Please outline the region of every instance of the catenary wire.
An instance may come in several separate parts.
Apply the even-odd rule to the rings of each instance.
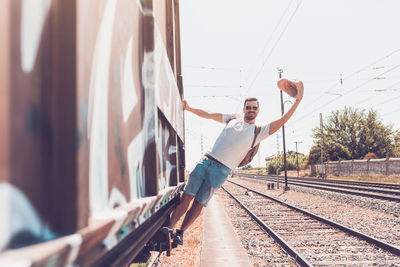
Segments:
[[[317,111],[328,106],[339,99],[339,98],[343,97],[348,94],[352,92],[354,92],[358,89],[364,86],[375,79],[372,78],[362,83],[357,86],[346,91],[341,95],[334,98],[326,103],[325,103],[317,108],[316,108],[310,112],[305,115],[304,115],[296,120],[296,124],[298,123],[309,116],[313,114]],[[398,68],[399,66],[400,68],[400,64],[399,64],[380,74],[381,75],[385,74]]]
[[[263,70],[266,63],[274,51],[278,44],[281,39],[288,28],[288,27],[293,19],[303,1],[302,0],[297,4],[296,8],[289,19],[284,28],[278,37],[266,58],[263,61],[262,65],[250,84],[246,91],[244,95],[247,95],[248,93],[251,89],[257,79],[259,75],[262,71]]]

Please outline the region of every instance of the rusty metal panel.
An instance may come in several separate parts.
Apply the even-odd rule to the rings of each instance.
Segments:
[[[2,28],[0,34],[2,50],[1,55],[1,89],[2,107],[0,126],[2,130],[0,144],[2,148],[0,169],[1,177],[0,191],[1,199],[1,216],[6,223],[0,231],[0,250],[5,246],[18,247],[30,242],[37,242],[50,239],[61,234],[71,233],[84,226],[84,222],[78,222],[79,212],[76,201],[75,158],[75,70],[75,2],[54,0],[36,1],[9,0],[1,2],[1,9],[5,14],[0,17]],[[22,224],[15,224],[10,220],[19,220]]]
[[[167,43],[169,39],[169,36],[167,31],[168,15],[169,10],[168,1],[170,0],[165,0],[161,1],[154,1],[153,7],[155,19],[155,23],[157,26],[160,32],[161,39],[165,47],[167,47]]]
[[[155,18],[148,18],[149,20],[153,19],[152,23],[148,23],[151,28],[152,36],[146,36],[149,31],[145,31],[145,40],[149,40],[153,49],[147,53],[145,52],[143,68],[148,75],[145,76],[144,83],[146,98],[150,98],[158,108],[162,114],[161,118],[157,118],[158,113],[155,113],[156,122],[160,119],[166,119],[171,128],[162,127],[163,124],[155,123],[156,127],[161,127],[161,129],[155,129],[159,136],[163,136],[162,132],[171,131],[175,133],[183,138],[184,133],[183,126],[183,110],[181,100],[181,96],[177,87],[174,71],[171,66],[166,50],[165,43],[169,37],[166,33],[166,16],[168,7],[165,1],[156,1],[154,9]],[[148,192],[157,192],[169,185],[170,181],[164,181],[162,177],[165,177],[163,170],[165,165],[160,165],[160,159],[153,161],[158,163],[158,168],[152,168],[157,170],[156,177],[158,177],[154,184],[157,184],[157,188],[151,187],[146,188]],[[162,144],[163,141],[154,137],[154,147],[152,142],[147,144],[147,148],[151,151],[159,149],[156,153],[160,155],[165,155],[169,153],[164,151],[158,151],[161,149],[166,149]],[[150,164],[150,160],[146,160],[146,165]],[[151,72],[146,72],[145,69],[151,69]],[[150,166],[146,169],[152,170]]]
[[[156,18],[154,43],[155,43],[154,55],[155,67],[156,95],[156,103],[159,110],[159,119],[158,128],[159,136],[164,136],[164,139],[157,138],[157,146],[159,158],[163,157],[165,163],[158,161],[158,184],[160,190],[170,185],[176,185],[180,179],[179,162],[179,152],[181,151],[178,146],[178,138],[184,139],[183,110],[181,102],[182,95],[178,88],[177,83],[175,48],[175,21],[174,17],[175,11],[175,4],[170,0],[156,2],[155,10]]]
[[[178,143],[178,151],[179,151],[177,160],[179,165],[179,169],[178,174],[179,172],[179,177],[178,181],[182,183],[185,182],[185,158],[184,143],[182,140],[177,137]]]
[[[166,5],[158,5],[155,13],[152,1],[133,2],[129,1],[92,1],[79,1],[78,10],[78,111],[80,162],[85,162],[79,170],[89,177],[90,214],[94,215],[110,208],[124,204],[138,198],[157,195],[160,189],[170,185],[169,178],[167,182],[159,180],[163,175],[159,172],[165,167],[157,168],[157,162],[164,164],[166,159],[162,157],[157,159],[157,154],[166,155],[164,151],[169,150],[163,144],[166,134],[171,132],[174,139],[177,134],[183,138],[183,111],[179,91],[166,53],[166,49],[155,21],[165,19],[165,16],[157,17],[159,13],[164,15]],[[159,117],[158,108],[171,127],[164,127],[162,123],[158,125]],[[177,146],[172,141],[165,141],[168,146]],[[87,172],[83,171],[84,166],[89,166]],[[88,164],[83,160],[87,158]]]
[[[157,106],[159,107],[181,139],[183,139],[183,131],[184,127],[183,122],[183,110],[181,104],[181,100],[183,93],[183,89],[177,87],[181,85],[180,60],[180,52],[176,53],[180,49],[179,30],[179,19],[175,16],[179,16],[179,7],[174,0],[157,1],[156,10],[156,15],[160,14],[160,18],[156,16],[155,35],[155,41],[156,45],[155,54],[156,66],[159,68],[157,72],[157,92],[156,96],[157,100]]]
[[[180,29],[180,9],[179,0],[174,0],[174,32],[175,56],[176,72],[176,76],[179,90],[181,95],[183,95],[182,71],[181,62],[181,50]]]
[[[154,13],[154,1],[150,0],[142,1],[143,15],[143,36],[144,52],[142,64],[142,83],[144,90],[144,98],[147,102],[144,106],[143,118],[144,122],[144,132],[145,150],[143,156],[143,172],[145,175],[145,187],[146,195],[156,195],[159,192],[157,179],[158,175],[157,171],[156,144],[156,132],[157,118],[155,97],[156,87],[155,76],[156,78],[155,59],[155,53],[156,47],[154,35],[155,24]]]
[[[9,86],[9,69],[10,59],[9,55],[10,47],[10,40],[9,42],[10,34],[10,1],[1,1],[0,4],[0,71],[0,148],[0,183],[5,183],[9,178],[9,143],[10,137],[8,124],[10,124],[9,103],[9,97],[10,93]]]
[[[171,67],[167,53],[160,36],[159,31],[155,28],[155,38],[156,48],[154,53],[155,55],[156,77],[156,101],[157,105],[178,135],[182,140],[184,135],[183,118],[183,109],[181,97],[174,74]]]
[[[53,253],[58,253],[63,262],[71,263],[76,260],[89,266],[96,258],[104,254],[181,190],[183,181],[184,147],[183,111],[181,100],[182,91],[177,90],[176,78],[155,20],[165,26],[167,4],[159,4],[155,13],[152,0],[133,1],[129,0],[6,0],[1,2],[0,59],[0,148],[0,215],[7,222],[16,218],[24,222],[23,226],[15,229],[11,223],[0,229],[0,250],[17,247],[48,240],[58,245],[53,250],[35,258],[39,266],[51,262]],[[48,247],[48,241],[43,246],[28,248],[22,252],[32,255]],[[63,239],[57,238],[66,234],[72,235]],[[18,251],[11,251],[12,255],[18,255]]]
[[[175,75],[175,80],[177,74],[176,70],[176,66],[175,53],[176,53],[175,48],[175,41],[176,37],[175,34],[176,30],[175,11],[175,5],[174,0],[166,0],[166,7],[167,11],[166,18],[166,32],[168,37],[166,41],[166,47],[168,56],[173,72]]]
[[[146,148],[146,133],[144,110],[146,101],[141,83],[141,62],[143,57],[142,34],[140,27],[142,23],[142,17],[140,8],[135,1],[78,1],[78,89],[80,152],[81,176],[89,178],[89,190],[90,214],[94,215],[108,209],[125,204],[134,199],[140,198],[146,195],[144,178],[142,169],[143,159]]]
[[[157,160],[158,164],[157,168],[158,176],[158,184],[159,190],[165,189],[169,186],[174,186],[178,184],[178,180],[177,158],[178,150],[176,141],[177,135],[163,115],[159,112],[158,120],[157,145],[157,150],[158,156]]]

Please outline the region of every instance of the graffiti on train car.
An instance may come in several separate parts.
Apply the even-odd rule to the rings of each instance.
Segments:
[[[15,157],[20,157],[23,152],[17,151],[15,143],[29,135],[33,136],[26,147],[29,152],[19,166],[26,164],[28,170],[32,169],[32,176],[21,175],[11,169],[0,173],[10,173],[9,177],[1,178],[0,191],[0,212],[3,219],[0,223],[0,250],[23,247],[43,241],[60,242],[58,258],[72,262],[82,255],[94,255],[105,248],[110,249],[153,214],[181,189],[183,179],[180,175],[178,165],[181,151],[178,147],[184,141],[183,114],[181,98],[163,41],[160,37],[160,28],[167,25],[155,25],[153,7],[157,1],[102,0],[78,1],[62,10],[60,0],[7,0],[11,17],[0,19],[12,21],[9,34],[6,39],[10,44],[19,39],[20,45],[11,49],[12,58],[19,59],[18,64],[12,61],[9,69],[21,69],[27,79],[22,74],[10,75],[10,93],[14,86],[30,92],[17,101],[18,91],[12,96],[13,110],[9,115],[22,113],[19,109],[28,110],[31,115],[26,118],[36,130],[33,135],[24,132],[16,137],[9,137],[8,141],[14,142],[11,148]],[[68,26],[76,24],[76,39],[70,42],[77,45],[65,52],[65,57],[76,57],[76,63],[72,70],[77,76],[75,82],[75,95],[65,101],[77,101],[70,106],[76,116],[75,128],[67,133],[54,132],[53,124],[60,123],[48,114],[58,108],[48,97],[52,84],[45,81],[46,75],[51,76],[51,64],[59,64],[53,54],[60,53],[60,47],[54,47],[54,38],[62,38],[56,45],[61,46],[63,36],[54,32]],[[72,150],[75,174],[75,181],[66,183],[76,187],[62,202],[46,183],[58,180],[50,177],[53,171],[46,172],[47,178],[41,178],[41,168],[51,168],[51,154],[40,157],[49,151],[58,151],[52,147],[56,140],[64,141],[64,134],[76,140],[76,146],[68,146],[68,154]],[[73,226],[64,230],[56,223],[73,214],[64,207],[74,207]],[[47,252],[40,256],[44,263],[53,257]],[[19,133],[27,130],[13,125],[12,132]],[[61,16],[67,23],[60,23],[57,16]],[[80,260],[84,266],[91,261]],[[48,103],[52,103],[52,109],[47,110]],[[47,143],[48,137],[55,138]],[[48,213],[46,207],[52,207]]]
[[[34,67],[38,53],[39,46],[43,30],[48,13],[52,3],[52,0],[23,0],[21,4],[21,66],[23,70],[27,73],[31,72]]]
[[[32,195],[27,195],[25,190],[27,187],[19,188],[18,184],[9,183],[11,177],[0,177],[0,213],[2,218],[0,221],[0,252],[7,248],[16,248],[37,242],[51,240],[57,236],[43,219],[34,205],[38,204],[31,201]],[[15,63],[22,72],[23,75],[36,77],[41,60],[37,58],[40,53],[40,45],[45,29],[45,24],[53,0],[24,0],[19,3],[16,1],[8,6],[3,2],[2,4],[8,7],[7,13],[12,7],[19,6],[19,29],[14,33],[10,31],[11,34],[19,34],[18,38],[12,38],[8,39],[8,36],[2,36],[1,40],[13,41],[16,42],[15,49],[19,55],[15,58],[20,60]],[[23,127],[29,134],[36,135],[39,127],[39,111],[34,100],[25,106],[26,110],[24,125]],[[9,169],[0,172],[10,174],[12,167],[6,166],[1,162],[0,167]],[[2,25],[7,25],[12,26],[14,22],[10,17],[8,22],[1,21]],[[32,177],[17,177],[18,180],[34,178],[34,174]],[[1,95],[4,95],[4,90],[9,88],[2,88]],[[1,127],[8,129],[4,123]],[[9,142],[5,138],[2,142]],[[6,19],[9,13],[2,19]],[[9,76],[5,78],[11,80]]]
[[[158,180],[160,189],[166,188],[171,182],[171,178],[176,179],[175,174],[177,170],[177,160],[176,156],[177,152],[177,140],[174,139],[177,134],[183,140],[183,108],[180,100],[179,93],[167,54],[165,47],[162,41],[159,28],[156,23],[155,32],[156,32],[155,37],[156,48],[154,53],[155,61],[155,66],[160,67],[155,71],[156,75],[155,79],[156,83],[156,102],[158,107],[169,122],[173,122],[173,125],[167,125],[163,119],[162,122],[158,127],[158,155],[160,159],[165,159],[165,163],[159,160],[160,179]]]
[[[50,240],[56,237],[56,236],[43,221],[42,221],[32,205],[25,195],[16,187],[7,183],[0,183],[0,210],[3,217],[0,221],[0,251],[1,251],[8,247],[11,248],[17,248],[22,246],[31,244],[30,241],[26,244],[27,240],[35,240],[36,242]]]
[[[181,100],[162,40],[155,38],[153,50],[147,51],[145,47],[140,47],[140,33],[137,26],[138,21],[123,20],[115,15],[126,12],[128,4],[118,6],[117,1],[108,1],[105,6],[104,12],[94,44],[88,100],[89,104],[88,134],[90,167],[89,174],[90,214],[95,217],[103,216],[102,212],[138,199],[149,198],[152,207],[159,200],[160,196],[155,199],[147,195],[146,188],[146,169],[143,164],[147,153],[156,153],[156,150],[148,152],[152,145],[157,142],[156,131],[161,131],[165,135],[171,131],[183,134],[183,123],[176,120],[183,120],[183,114]],[[155,96],[160,92],[166,92],[171,103],[162,109],[164,115],[172,126],[156,129],[158,116]],[[159,192],[170,185],[169,177],[173,168],[177,173],[176,161],[166,176],[162,171],[157,179]],[[174,147],[158,147],[163,151],[176,151],[176,142],[167,142]],[[163,156],[157,160],[166,166],[172,165],[170,161],[163,162]],[[155,156],[154,162],[150,162],[150,166],[155,168]],[[152,34],[159,35],[157,27]],[[89,61],[83,58],[81,66]],[[165,84],[159,83],[158,80],[169,81]],[[175,134],[170,137],[177,138]],[[145,11],[143,5],[141,9]]]
[[[89,111],[88,138],[90,141],[89,164],[89,197],[91,215],[104,209],[109,202],[108,197],[109,188],[108,187],[108,117],[109,71],[110,67],[113,29],[116,5],[116,0],[107,1],[104,11],[104,14],[101,20],[95,44],[91,70],[89,90]]]

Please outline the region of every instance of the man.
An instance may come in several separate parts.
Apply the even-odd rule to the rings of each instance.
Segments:
[[[172,214],[168,231],[172,232],[172,228],[188,208],[192,200],[194,200],[182,223],[181,228],[176,230],[174,237],[174,242],[183,246],[183,232],[194,222],[211,198],[215,190],[219,188],[223,184],[230,172],[238,166],[250,149],[255,135],[255,120],[259,112],[259,101],[255,98],[247,98],[244,103],[243,112],[242,116],[238,115],[215,113],[211,113],[201,109],[197,109],[189,106],[186,100],[183,101],[184,110],[189,111],[203,118],[210,119],[227,124],[216,141],[211,151],[204,156],[191,173],[180,203]],[[283,125],[287,122],[294,112],[302,99],[303,95],[303,85],[301,81],[296,83],[291,82],[291,86],[296,88],[297,91],[296,100],[289,110],[280,118],[268,124],[261,126],[261,130],[257,136],[254,145],[259,143],[270,135],[274,133]]]

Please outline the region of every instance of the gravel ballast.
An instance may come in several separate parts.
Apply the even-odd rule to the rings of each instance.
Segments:
[[[254,189],[311,212],[324,217],[371,236],[396,246],[400,246],[400,203],[345,194],[325,191],[314,189],[290,185],[290,191],[283,192],[282,188],[273,190],[268,190],[266,184],[248,179],[242,179],[234,178],[233,181],[254,188]]]

